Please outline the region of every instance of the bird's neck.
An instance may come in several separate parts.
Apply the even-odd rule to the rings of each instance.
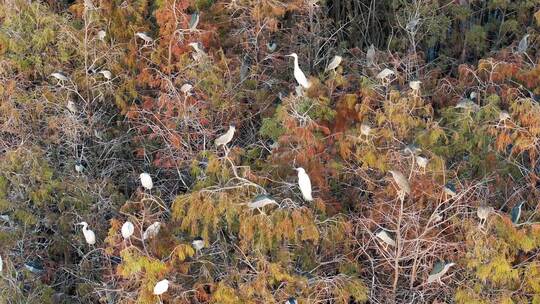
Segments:
[[[294,59],[294,65],[295,69],[300,69],[298,59],[296,56]]]

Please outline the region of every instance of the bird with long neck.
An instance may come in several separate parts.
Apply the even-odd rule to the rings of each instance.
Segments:
[[[299,66],[298,56],[295,52],[285,56],[293,57],[294,59],[294,76],[296,80],[304,89],[308,89],[311,85],[311,84],[307,79],[305,75]]]

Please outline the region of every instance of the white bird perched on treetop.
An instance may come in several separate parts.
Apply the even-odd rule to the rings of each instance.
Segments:
[[[305,75],[301,69],[300,69],[298,61],[298,56],[295,52],[285,56],[293,57],[294,59],[294,76],[296,80],[303,88],[308,89],[311,85],[311,84],[307,79]]]
[[[231,125],[226,133],[222,135],[215,140],[215,145],[219,147],[219,146],[223,145],[226,146],[232,139],[234,135],[235,131],[235,126]]]
[[[67,105],[68,110],[74,114],[78,112],[77,106],[76,105],[72,100],[68,100]]]
[[[409,87],[414,91],[418,91],[420,90],[420,86],[422,82],[417,80],[413,81],[410,81],[409,83]]]
[[[204,241],[202,237],[197,237],[192,241],[192,245],[197,252],[204,248]]]
[[[341,56],[337,55],[335,56],[334,56],[332,60],[328,65],[325,70],[325,72],[327,72],[331,70],[335,70],[340,64],[341,63],[343,58]]]
[[[159,233],[161,225],[161,223],[159,222],[154,222],[153,224],[148,227],[147,228],[144,232],[143,235],[143,240],[150,239],[156,237]]]
[[[141,39],[147,44],[149,44],[153,42],[153,39],[145,33],[143,32],[139,32],[135,33],[135,36]]]
[[[375,54],[376,56],[375,47],[373,44],[371,44],[366,53],[366,64],[369,68],[369,66],[373,66],[375,63]]]
[[[95,234],[92,230],[88,229],[88,225],[87,222],[82,222],[77,224],[83,226],[82,231],[83,229],[83,234],[87,243],[90,245],[94,245],[96,243],[96,239]]]
[[[199,12],[194,12],[191,16],[189,23],[189,29],[192,31],[196,30],[197,26],[199,22],[200,18]]]
[[[55,72],[49,75],[51,76],[58,80],[58,83],[62,82],[63,83],[64,81],[68,81],[69,79],[69,78],[61,73],[57,72]]]
[[[436,262],[433,268],[428,277],[427,282],[428,284],[437,281],[442,284],[441,278],[446,274],[451,266],[455,265],[456,264],[452,262],[450,263],[440,262]]]
[[[518,54],[522,54],[526,52],[528,47],[528,37],[531,35],[526,33],[520,41],[517,48],[517,52]]]
[[[410,194],[411,190],[410,185],[407,178],[400,172],[398,171],[390,170],[389,172],[391,173],[394,180],[398,186],[401,192],[405,194]]]
[[[396,243],[391,233],[386,230],[381,228],[382,229],[378,229],[375,233],[376,238],[377,237],[385,243],[391,246],[396,246]]]
[[[156,283],[153,290],[153,294],[158,296],[163,294],[168,291],[169,285],[169,280],[168,282],[167,278]]]
[[[305,170],[301,167],[297,168],[294,169],[298,172],[298,184],[304,199],[304,200],[309,201],[313,201],[312,194],[312,188],[310,179],[308,175]]]
[[[127,221],[122,225],[121,229],[121,233],[123,238],[126,239],[130,238],[133,234],[135,229],[134,224],[129,221]]]
[[[193,88],[192,84],[186,83],[182,85],[180,89],[181,92],[186,95],[190,95],[190,93]]]
[[[153,188],[153,184],[151,176],[148,173],[144,172],[145,173],[141,173],[139,177],[142,185],[145,189],[150,190]]]
[[[99,31],[98,31],[96,36],[99,40],[103,41],[105,39],[106,35],[106,31],[105,30],[101,30]]]
[[[108,70],[102,70],[98,72],[98,73],[103,75],[107,80],[111,80],[112,78],[112,73]]]
[[[387,80],[388,78],[389,77],[395,74],[395,72],[387,68],[386,68],[380,72],[376,77],[378,79],[383,80]]]
[[[494,210],[494,208],[490,206],[479,206],[477,210],[477,215],[480,220],[480,226],[483,226],[484,224],[487,220],[489,216]]]

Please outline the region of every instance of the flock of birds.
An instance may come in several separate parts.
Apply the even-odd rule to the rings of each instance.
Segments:
[[[313,201],[311,180],[303,167],[297,168],[298,186],[305,201]],[[442,284],[441,279],[455,263],[440,261],[435,263],[427,279],[428,284],[437,281]],[[294,58],[294,77],[300,89],[307,89],[311,88],[311,83],[299,66],[299,60],[296,52],[285,56]],[[400,198],[404,199],[405,195],[410,195],[411,189],[408,179],[401,172],[394,170],[389,171],[398,188]],[[279,205],[274,198],[266,194],[260,194],[246,205],[251,209],[256,209],[263,213],[262,208],[272,204]],[[227,150],[227,145],[234,138],[235,126],[230,126],[227,131],[215,140],[215,146],[222,146]],[[373,234],[388,246],[397,246],[393,235],[390,231],[380,228]],[[430,159],[418,154],[420,149],[413,147],[407,147],[405,151],[414,155],[416,164],[425,170]],[[88,228],[88,223],[81,221],[82,231],[87,244],[92,245],[96,244],[96,237],[94,232]],[[147,240],[158,235],[161,223],[156,221],[143,232],[142,239]],[[493,207],[481,206],[476,210],[482,227],[485,223],[490,214],[494,211]],[[479,106],[473,101],[476,96],[471,94],[470,98],[462,99],[455,107],[477,110]],[[135,231],[135,225],[127,220],[121,228],[121,236],[128,241]],[[170,284],[169,280],[163,279],[155,284],[153,293],[158,296],[167,292]],[[194,51],[192,58],[198,61],[206,55],[199,43],[193,42],[188,44]],[[519,221],[524,201],[512,208],[510,215],[512,222],[516,225]],[[376,78],[387,84],[391,76],[396,75],[393,70],[386,68],[377,74]],[[150,191],[153,187],[152,177],[147,173],[141,173],[139,177],[143,187]],[[334,71],[341,63],[343,58],[337,54],[325,68],[325,72]],[[375,47],[371,44],[366,53],[366,61],[369,66],[373,65],[375,61]],[[151,45],[155,42],[149,35],[143,32],[137,32],[134,36],[144,41],[146,47]],[[519,42],[516,52],[520,54],[525,53],[528,47],[528,33]],[[197,253],[204,248],[204,241],[200,236],[191,241]],[[444,193],[452,197],[458,195],[453,184],[449,183],[444,186]],[[66,82],[70,79],[59,71],[49,75],[58,80],[58,84]],[[191,17],[189,30],[196,30],[199,19],[198,13],[194,13]],[[408,84],[415,95],[420,91],[421,81],[413,80]],[[109,70],[101,70],[96,72],[109,81],[114,77]],[[369,136],[371,132],[371,127],[363,123],[360,129],[362,136]],[[194,87],[189,84],[184,84],[180,90],[187,95]],[[510,118],[509,113],[502,111],[498,117],[503,121]],[[97,33],[98,40],[105,40],[106,32],[102,30]],[[84,170],[83,164],[77,162],[75,169],[79,173]],[[297,299],[289,298],[285,304],[297,304]],[[72,112],[76,111],[75,105],[67,105]],[[4,264],[0,256],[0,272]],[[25,267],[29,269],[35,268],[32,264]]]

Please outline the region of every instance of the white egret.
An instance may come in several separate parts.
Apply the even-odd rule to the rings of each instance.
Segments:
[[[130,238],[133,234],[135,229],[134,224],[129,221],[127,221],[122,225],[121,229],[121,233],[123,238],[126,239]]]
[[[295,299],[297,298],[291,297],[284,303],[287,304],[298,304],[297,300]]]
[[[388,245],[396,247],[396,243],[392,234],[388,231],[384,229],[379,229],[375,232],[375,236],[379,238],[381,240]]]
[[[96,36],[99,40],[103,41],[105,38],[107,34],[105,30],[101,30],[97,32]]]
[[[395,74],[395,72],[394,71],[387,68],[386,68],[380,72],[376,77],[378,79],[382,81],[384,81],[388,80],[389,77]]]
[[[375,57],[376,53],[375,50],[375,46],[372,44],[371,44],[366,53],[366,65],[369,67],[374,65],[375,63]]]
[[[400,190],[403,194],[410,194],[411,192],[410,184],[409,184],[408,180],[401,172],[393,170],[388,171],[391,173],[393,178],[395,182],[398,186]]]
[[[3,270],[3,260],[1,254],[0,256],[0,272],[4,271]]]
[[[247,203],[247,206],[251,209],[257,209],[262,212],[263,211],[259,208],[263,208],[267,205],[272,204],[279,205],[272,197],[266,194],[260,194],[255,197],[251,202]]]
[[[234,135],[236,128],[235,130],[235,126],[231,125],[226,133],[222,135],[215,140],[215,145],[219,147],[220,146],[222,145],[225,146],[231,141]]]
[[[528,37],[531,35],[526,33],[520,41],[517,48],[517,52],[518,54],[522,54],[526,52],[529,44],[528,43]]]
[[[198,252],[202,249],[204,248],[204,241],[202,237],[197,237],[192,241],[192,245],[194,249]]]
[[[180,89],[181,92],[186,95],[191,95],[190,93],[193,88],[192,84],[186,83],[182,85]]]
[[[112,78],[112,73],[108,70],[102,70],[98,72],[98,73],[103,75],[107,80],[111,80]]]
[[[199,12],[194,12],[191,16],[189,23],[189,27],[190,31],[192,31],[196,30],[197,26],[199,22],[200,18]]]
[[[168,282],[167,278],[156,283],[153,290],[153,294],[158,296],[163,294],[168,291],[169,285],[169,280]]]
[[[76,105],[72,100],[68,100],[67,105],[68,110],[72,113],[75,114],[78,112],[77,106]]]
[[[510,214],[512,223],[517,225],[521,216],[522,211],[522,207],[525,202],[526,201],[523,201],[519,203],[511,209],[511,213]]]
[[[489,216],[494,210],[494,208],[490,206],[479,206],[477,210],[477,215],[480,220],[479,226],[483,226],[484,224],[487,220]]]
[[[343,58],[341,56],[337,55],[335,56],[334,56],[332,60],[328,65],[325,70],[325,72],[332,71],[330,70],[335,70],[340,64],[341,63]]]
[[[150,239],[156,237],[159,233],[161,225],[161,223],[159,222],[155,222],[152,224],[144,231],[143,236],[143,240]]]
[[[88,229],[88,223],[83,221],[83,222],[77,224],[83,226],[82,231],[83,229],[83,234],[88,245],[94,245],[96,242],[96,238],[95,234],[92,230]]]
[[[136,35],[135,36],[141,39],[146,43],[144,44],[151,44],[153,41],[153,39],[145,33],[143,32],[138,32],[134,34]]]
[[[297,168],[294,169],[298,172],[298,184],[304,199],[304,200],[309,201],[313,201],[312,194],[312,188],[310,179],[308,175],[305,170],[301,167]]]
[[[308,89],[311,85],[311,84],[307,79],[305,75],[301,69],[300,69],[298,61],[298,56],[295,52],[285,56],[293,57],[294,59],[294,76],[296,80],[303,88]]]
[[[450,268],[450,267],[455,265],[456,264],[452,262],[450,263],[440,262],[436,262],[433,267],[433,268],[428,277],[427,282],[428,284],[437,281],[442,284],[441,278],[447,273]]]
[[[150,174],[144,172],[140,174],[140,180],[142,185],[145,189],[150,190],[153,188],[153,183]]]

